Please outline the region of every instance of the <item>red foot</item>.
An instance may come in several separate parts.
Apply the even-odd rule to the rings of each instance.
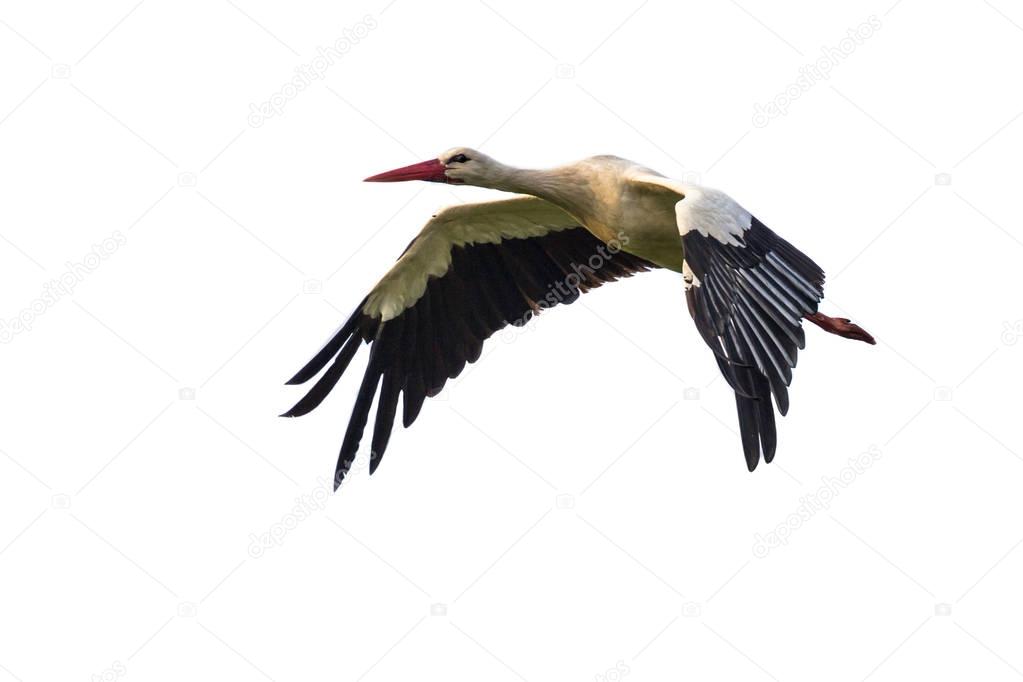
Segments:
[[[876,340],[866,331],[846,318],[842,318],[830,317],[818,312],[804,317],[826,331],[840,336],[865,342],[875,346]]]

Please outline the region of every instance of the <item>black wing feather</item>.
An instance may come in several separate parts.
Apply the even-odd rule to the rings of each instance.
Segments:
[[[342,346],[350,337],[359,321],[359,316],[357,313],[350,316],[342,326],[328,342],[303,368],[287,381],[285,385],[294,385],[304,383],[320,372],[337,353]],[[363,299],[359,306],[361,308],[367,300]]]
[[[771,403],[772,394],[779,413],[786,415],[789,405],[788,389],[799,350],[806,345],[800,319],[815,312],[823,294],[824,272],[818,265],[753,217],[750,227],[737,238],[741,245],[726,244],[713,237],[690,231],[683,236],[683,248],[686,262],[696,278],[687,288],[688,307],[702,337],[714,353],[721,372],[735,393],[743,451],[750,472],[756,467],[761,457],[768,463],[774,458],[777,439],[775,418]]]
[[[344,344],[331,366],[303,398],[287,412],[280,416],[291,417],[301,416],[313,410],[323,401],[339,380],[357,351],[363,339],[356,335],[350,335]]]
[[[379,393],[371,447],[370,474],[376,470],[388,445],[399,398],[402,402],[402,423],[407,428],[418,418],[426,397],[437,395],[447,381],[480,357],[484,341],[506,325],[522,326],[545,307],[574,301],[580,293],[637,272],[657,268],[654,264],[620,250],[613,253],[602,242],[580,226],[535,237],[506,239],[498,244],[484,243],[452,247],[450,266],[444,276],[428,279],[424,295],[394,318],[383,321],[364,312],[366,299],[326,346],[288,383],[302,383],[312,378],[334,358],[333,364],[305,397],[283,416],[301,416],[319,405],[336,384],[362,342],[370,343],[370,358],[361,383],[339,455],[335,481],[335,489],[350,469],[365,431],[374,397]],[[600,267],[590,267],[590,258],[600,256]]]

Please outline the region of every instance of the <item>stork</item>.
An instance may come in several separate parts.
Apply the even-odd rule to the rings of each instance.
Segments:
[[[458,147],[432,159],[369,177],[366,182],[429,181],[485,187],[519,195],[515,197],[448,207],[436,213],[323,348],[287,384],[303,384],[327,368],[305,396],[282,416],[297,417],[315,409],[335,386],[362,344],[370,345],[369,357],[339,454],[334,481],[335,491],[355,460],[374,399],[378,396],[368,472],[375,472],[386,449],[401,399],[403,425],[407,428],[417,419],[426,397],[437,396],[447,381],[480,357],[483,341],[508,324],[523,326],[538,312],[576,300],[580,294],[641,271],[664,268],[681,274],[689,312],[735,395],[742,447],[749,472],[775,456],[777,438],[773,403],[783,416],[789,408],[788,390],[799,349],[804,348],[803,318],[836,335],[874,344],[871,335],[848,319],[830,317],[818,312],[825,278],[822,268],[721,191],[674,180],[636,163],[614,156],[598,156],[552,169],[530,170],[507,166],[474,149]]]

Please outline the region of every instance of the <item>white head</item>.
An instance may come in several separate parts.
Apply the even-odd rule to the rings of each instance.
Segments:
[[[455,147],[444,152],[437,158],[399,168],[366,178],[366,182],[393,182],[413,180],[482,186],[492,186],[501,177],[504,166],[482,152],[466,147]]]

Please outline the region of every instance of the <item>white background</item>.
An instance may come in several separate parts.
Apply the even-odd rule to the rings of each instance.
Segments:
[[[1023,11],[1013,2],[622,2],[304,2],[130,0],[104,3],[3,3],[0,7],[0,316],[6,323],[0,355],[0,680],[366,680],[963,679],[1015,679],[1023,675],[1020,380],[1023,326],[1019,280]],[[365,355],[321,408],[302,420],[277,419],[302,391],[282,385],[351,310],[438,205],[488,196],[483,190],[429,185],[362,185],[364,176],[432,156],[454,145],[476,146],[511,164],[542,166],[609,152],[724,189],[823,265],[829,274],[824,311],[853,317],[879,338],[875,348],[808,329],[775,464],[745,472],[731,394],[688,317],[678,276],[659,271],[610,286],[546,315],[529,331],[488,345],[484,358],[427,405],[411,431],[397,430],[378,474],[354,473],[338,495],[325,496]],[[249,107],[270,100],[305,65],[359,23],[374,25],[323,76],[255,128]],[[763,126],[752,115],[873,14],[881,26]],[[75,286],[49,303],[36,301],[62,276]],[[9,327],[28,308],[31,330]]]

